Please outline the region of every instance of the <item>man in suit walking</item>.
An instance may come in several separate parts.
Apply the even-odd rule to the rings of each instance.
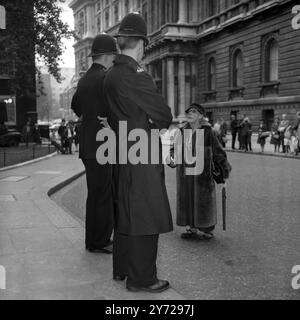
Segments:
[[[113,267],[114,279],[121,282],[127,278],[127,289],[134,292],[143,291],[154,293],[162,292],[170,287],[168,281],[158,280],[156,265],[159,235],[173,230],[172,218],[165,183],[164,165],[132,164],[126,155],[127,164],[121,163],[115,166],[116,184],[116,201],[117,205],[115,227]],[[126,144],[127,135],[119,133],[119,124],[126,121],[128,132],[137,129],[142,129],[150,137],[153,126],[158,129],[168,128],[172,121],[171,111],[161,95],[157,93],[157,89],[151,77],[139,64],[143,57],[147,38],[147,25],[143,18],[138,14],[133,13],[126,16],[121,23],[118,36],[118,43],[122,54],[116,56],[113,68],[108,72],[105,81],[104,87],[109,106],[109,115],[108,120],[111,127],[118,137],[119,143],[118,150]],[[119,153],[119,160],[128,152],[127,147],[123,154]],[[128,146],[129,150],[134,143],[129,142]]]
[[[111,67],[117,51],[116,41],[108,35],[103,34],[96,37],[93,44],[90,56],[93,60],[92,66],[81,79],[78,84],[78,87],[72,101],[72,108],[76,115],[82,119],[79,146],[79,155],[83,162],[86,170],[88,192],[88,196],[86,206],[86,249],[91,252],[96,252],[112,254],[112,243],[111,238],[113,227],[113,203],[111,187],[112,185],[112,168],[110,164],[104,165],[99,165],[96,159],[96,153],[98,148],[101,144],[96,142],[96,138],[97,134],[103,127],[99,118],[107,118],[107,105],[105,101],[103,90],[103,86],[106,70]]]

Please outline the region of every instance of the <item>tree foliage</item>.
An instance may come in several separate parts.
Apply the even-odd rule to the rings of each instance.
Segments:
[[[62,40],[71,38],[73,34],[68,25],[61,20],[62,9],[59,5],[59,2],[66,2],[63,0],[0,0],[0,4],[5,6],[7,14],[7,23],[6,30],[0,30],[0,64],[16,71],[11,85],[15,91],[21,94],[31,95],[35,94],[35,79],[36,73],[40,75],[40,71],[35,67],[35,57],[47,67],[50,74],[54,76],[59,83],[61,79],[59,64],[65,48]]]
[[[62,10],[57,1],[53,0],[36,0],[34,4],[35,35],[35,47],[38,57],[43,60],[48,68],[50,74],[54,76],[59,81],[62,79],[59,71],[59,65],[64,49],[63,39],[70,39],[74,34],[74,32],[70,31],[69,26],[61,20],[61,14]],[[60,0],[59,2],[65,2],[64,0]]]

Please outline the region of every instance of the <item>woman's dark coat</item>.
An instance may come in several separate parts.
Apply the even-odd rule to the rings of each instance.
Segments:
[[[211,127],[208,123],[204,123],[198,128],[204,130],[204,169],[202,175],[192,176],[185,175],[186,168],[186,164],[179,165],[177,168],[177,225],[182,227],[187,226],[203,229],[209,228],[215,226],[217,223],[217,216],[216,193],[215,183],[212,174],[212,155],[217,159],[224,160],[228,159],[224,151]],[[196,137],[196,133],[193,136],[193,149],[195,149]],[[190,128],[189,125],[183,129]]]

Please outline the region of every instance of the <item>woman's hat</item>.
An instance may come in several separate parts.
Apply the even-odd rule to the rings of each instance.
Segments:
[[[198,111],[201,114],[205,116],[206,114],[206,112],[203,106],[199,104],[195,103],[194,103],[190,105],[186,111],[187,115],[190,111],[190,110],[194,109]]]

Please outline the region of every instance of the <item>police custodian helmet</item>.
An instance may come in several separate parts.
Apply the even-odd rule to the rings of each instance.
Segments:
[[[130,13],[123,19],[120,26],[119,31],[116,37],[135,37],[144,39],[147,43],[148,45],[147,30],[147,24],[144,18],[138,13]]]
[[[101,34],[97,36],[96,36],[93,42],[92,49],[92,50],[88,57],[93,57],[102,55],[107,54],[116,54],[118,53],[117,46],[116,42],[114,38],[106,34]]]

